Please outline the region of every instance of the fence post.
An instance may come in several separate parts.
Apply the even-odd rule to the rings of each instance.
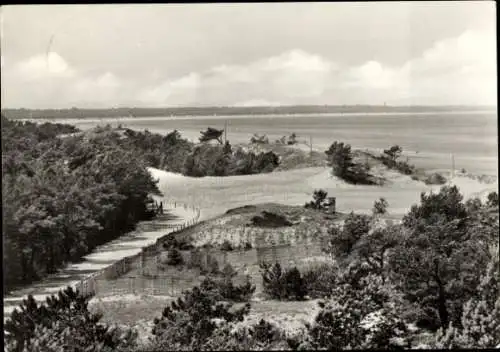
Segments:
[[[272,255],[275,263],[278,262],[277,253],[277,249],[275,244],[273,241],[272,248]]]
[[[145,250],[144,252],[145,247],[142,247],[141,256],[141,272],[143,276],[145,273],[145,267],[146,261]]]

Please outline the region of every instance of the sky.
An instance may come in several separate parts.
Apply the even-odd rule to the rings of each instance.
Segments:
[[[392,105],[496,105],[497,86],[495,2],[491,1],[432,2],[260,3],[209,4],[15,5],[1,7],[1,106],[12,108],[71,108],[210,106],[321,105],[387,104]]]

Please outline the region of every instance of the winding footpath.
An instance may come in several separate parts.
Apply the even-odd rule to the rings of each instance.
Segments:
[[[177,230],[180,226],[197,220],[200,214],[198,209],[178,203],[168,203],[165,198],[154,197],[158,202],[163,201],[165,213],[152,220],[139,222],[135,230],[125,234],[114,240],[96,248],[79,263],[71,263],[57,273],[27,287],[4,294],[4,321],[19,304],[30,294],[38,301],[44,301],[49,296],[68,286],[75,286],[80,280],[101,270],[126,257],[135,255],[141,251],[143,247],[155,243],[157,239]]]

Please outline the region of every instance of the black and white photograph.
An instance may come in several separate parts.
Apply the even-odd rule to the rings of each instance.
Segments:
[[[86,352],[282,350],[500,349],[500,297],[496,1],[334,1],[328,2],[141,3],[5,5],[0,7],[2,196],[3,296],[3,331],[5,352]]]

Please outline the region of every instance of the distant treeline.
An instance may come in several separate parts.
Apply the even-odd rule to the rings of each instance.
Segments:
[[[112,118],[135,117],[178,116],[202,116],[225,115],[242,115],[283,114],[348,113],[402,112],[424,112],[466,110],[469,111],[496,110],[488,106],[416,106],[354,105],[350,106],[328,105],[318,105],[304,106],[300,106],[279,106],[245,107],[187,107],[165,108],[128,108],[84,109],[75,108],[67,109],[2,109],[2,114],[7,117],[13,119],[41,118],[54,119],[73,118],[77,119],[88,118]]]
[[[125,149],[113,139],[97,135],[93,138],[78,135],[55,139],[56,135],[78,132],[76,128],[70,125],[11,121],[2,116],[2,183],[4,283],[6,290],[21,284],[26,284],[54,272],[68,262],[77,260],[97,246],[111,240],[128,231],[140,220],[148,218],[152,215],[146,207],[151,194],[160,194],[156,184],[146,168],[147,164],[142,158],[142,154]]]

